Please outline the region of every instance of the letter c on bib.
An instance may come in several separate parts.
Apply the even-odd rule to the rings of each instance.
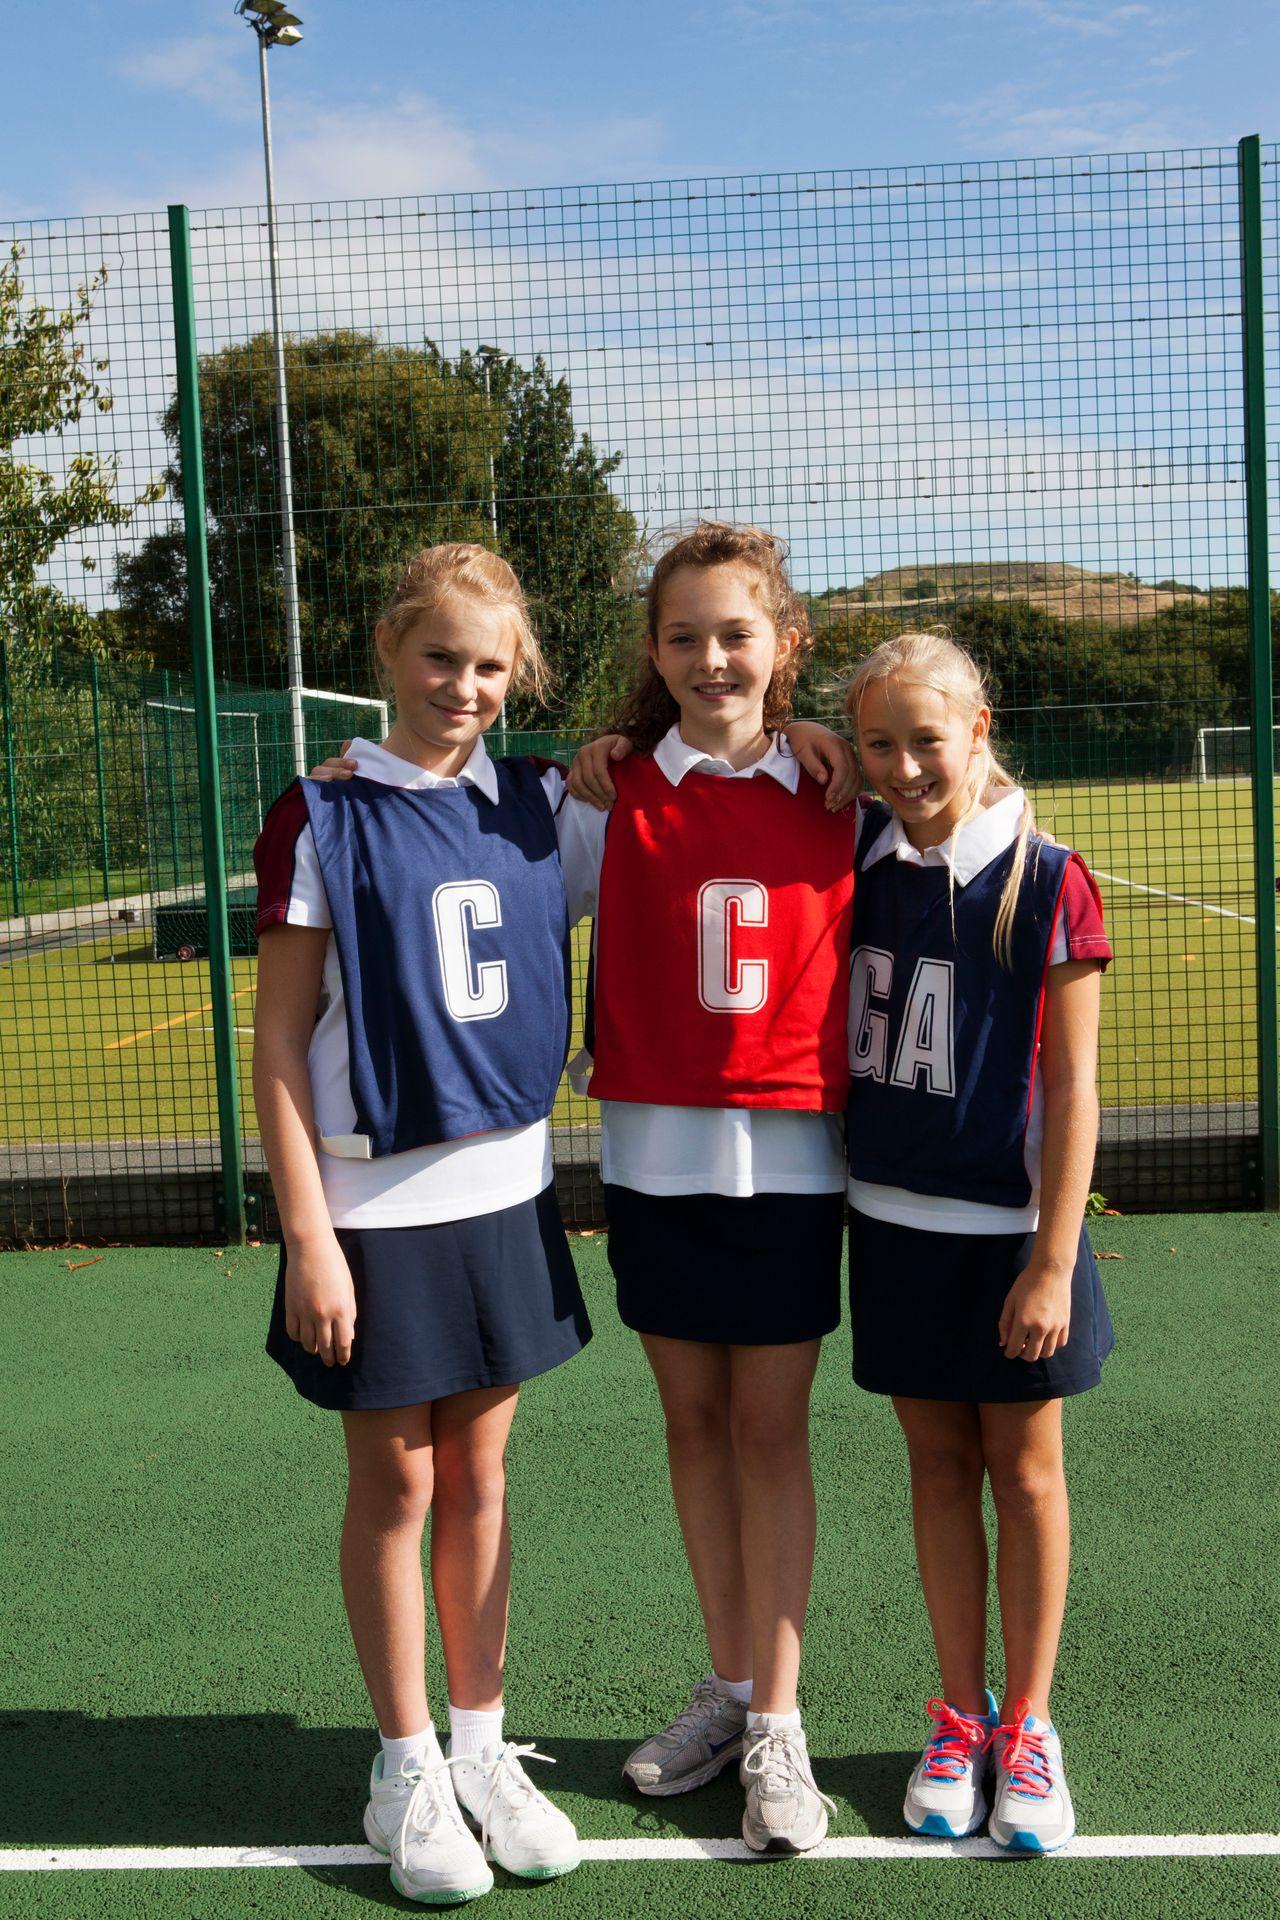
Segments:
[[[497,1017],[508,1005],[507,964],[502,960],[472,963],[468,934],[472,931],[502,926],[501,904],[496,888],[486,880],[441,883],[433,892],[432,903],[442,983],[448,1011],[456,1021],[467,1022]]]
[[[732,935],[736,926],[768,926],[768,894],[763,886],[751,880],[709,880],[699,888],[697,908],[699,996],[702,1007],[711,1012],[748,1013],[763,1008],[768,992],[768,960],[734,960]]]

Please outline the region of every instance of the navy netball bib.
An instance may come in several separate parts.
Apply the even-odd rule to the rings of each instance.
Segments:
[[[1028,1206],[1032,1191],[1023,1153],[1037,1057],[1047,963],[1072,851],[1031,836],[1013,922],[1011,962],[1006,968],[993,953],[993,936],[1001,895],[1016,853],[1012,846],[952,895],[946,867],[924,867],[886,855],[868,867],[865,858],[889,823],[888,809],[877,805],[866,824],[857,862],[850,1026],[851,1087],[846,1132],[851,1173],[857,1180],[1016,1209]]]
[[[495,761],[499,798],[496,805],[474,786],[398,789],[358,775],[347,782],[301,782],[330,910],[346,1001],[352,1102],[371,1158],[544,1119],[552,1107],[567,1051],[569,1015],[568,918],[552,811],[531,760]]]

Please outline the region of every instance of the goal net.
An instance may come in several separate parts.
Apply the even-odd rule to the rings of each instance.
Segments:
[[[1252,728],[1245,726],[1229,726],[1201,728],[1196,735],[1192,772],[1194,777],[1203,781],[1219,779],[1249,779],[1252,774]],[[1273,728],[1273,751],[1276,757],[1275,765],[1280,769],[1280,726]]]
[[[216,702],[224,852],[229,877],[251,873],[252,850],[267,810],[295,775],[294,712],[299,706],[308,768],[339,750],[345,739],[358,736],[380,740],[390,727],[386,701],[316,689],[258,691],[238,689],[221,691]],[[140,713],[141,761],[151,890],[202,884],[203,862],[194,699],[188,688],[143,700]]]

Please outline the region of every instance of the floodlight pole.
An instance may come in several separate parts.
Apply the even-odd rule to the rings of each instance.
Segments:
[[[258,41],[265,172],[276,399],[276,416],[286,640],[291,740],[295,773],[302,776],[308,769],[301,689],[303,682],[300,623],[284,337],[282,332],[279,251],[276,219],[267,58],[272,32],[269,20],[248,17]]]
[[[491,440],[487,452],[487,460],[489,487],[489,515],[494,553],[498,552],[498,521],[495,464]],[[490,361],[487,356],[484,363],[484,388],[487,402],[491,401],[491,372]],[[499,728],[503,738],[504,752],[506,743],[507,713],[505,697],[500,708]]]

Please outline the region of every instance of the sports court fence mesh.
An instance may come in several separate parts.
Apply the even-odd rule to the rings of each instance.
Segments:
[[[0,1236],[11,1241],[227,1236],[270,1229],[270,1208],[248,1081],[254,974],[250,851],[264,812],[296,767],[387,724],[369,643],[379,607],[408,555],[441,538],[494,544],[521,574],[557,678],[551,699],[511,703],[504,746],[565,754],[610,716],[636,665],[647,542],[701,515],[756,522],[786,536],[817,639],[798,709],[841,725],[841,684],[858,656],[888,632],[942,622],[991,669],[1000,733],[1047,827],[1080,848],[1100,879],[1118,957],[1105,994],[1098,1189],[1123,1208],[1248,1207],[1275,1201],[1274,877],[1260,823],[1274,818],[1267,564],[1246,537],[1261,492],[1275,540],[1280,458],[1268,443],[1265,487],[1245,445],[1261,390],[1243,355],[1241,155],[1215,149],[298,205],[278,211],[296,583],[292,613],[282,523],[267,226],[257,207],[190,214],[191,329],[175,299],[169,220],[161,213],[13,226],[0,289],[1,534],[0,539],[0,1040],[4,1054]],[[209,867],[183,520],[192,506],[206,538],[224,865]],[[552,1122],[562,1199],[572,1222],[599,1219],[594,1108],[564,1086]],[[1260,308],[1273,422],[1280,360],[1280,205],[1275,148],[1261,149]],[[184,458],[176,369],[188,346],[198,355],[202,462]],[[225,893],[230,952],[210,960],[210,918]]]

